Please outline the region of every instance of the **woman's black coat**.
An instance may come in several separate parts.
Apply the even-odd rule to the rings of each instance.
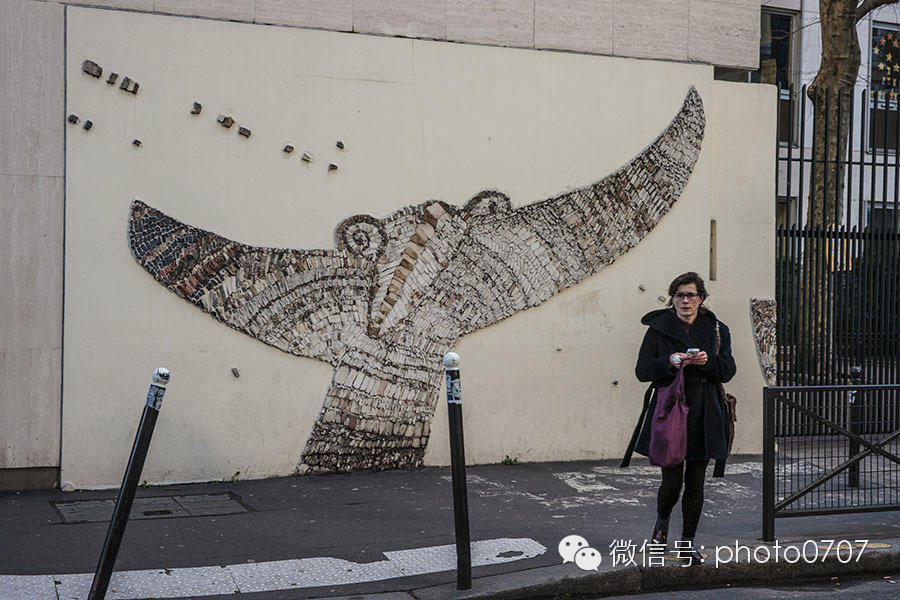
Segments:
[[[651,382],[656,389],[671,384],[677,371],[669,362],[669,357],[676,352],[685,352],[689,348],[698,348],[708,354],[708,362],[704,366],[690,365],[685,367],[685,393],[689,409],[687,429],[687,460],[725,460],[728,454],[726,424],[719,404],[717,382],[726,383],[735,375],[736,367],[731,351],[730,332],[724,323],[719,322],[720,348],[716,352],[716,316],[710,311],[702,307],[689,332],[675,314],[672,308],[653,311],[644,316],[641,322],[649,327],[642,342],[635,370],[639,381]],[[640,454],[648,455],[651,423],[658,395],[654,393],[640,432],[635,450]]]

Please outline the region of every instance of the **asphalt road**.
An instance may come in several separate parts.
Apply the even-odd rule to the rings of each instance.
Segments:
[[[889,575],[856,579],[833,578],[826,581],[816,581],[799,585],[760,587],[730,587],[702,590],[683,590],[634,595],[607,597],[606,600],[718,600],[727,594],[728,600],[775,599],[800,599],[828,597],[844,600],[894,599],[900,597],[900,579],[895,579]]]

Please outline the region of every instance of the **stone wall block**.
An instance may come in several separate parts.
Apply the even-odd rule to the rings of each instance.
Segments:
[[[254,17],[254,0],[155,0],[153,9],[158,12],[180,15],[202,17],[237,21],[252,22]]]
[[[447,0],[353,0],[353,32],[366,33],[416,38],[423,38],[443,40],[446,36]]]
[[[17,0],[0,0],[0,112],[0,174],[63,176],[64,100],[64,6],[57,4]]]
[[[688,60],[720,65],[752,69],[758,69],[760,28],[759,7],[755,5],[742,6],[707,0],[689,0],[689,37]]]
[[[4,381],[0,395],[0,469],[54,467],[59,466],[60,412],[59,397],[60,393],[61,349],[57,348],[21,348],[10,350],[0,347],[0,380]],[[48,377],[47,373],[56,373],[57,377]]]
[[[534,5],[533,0],[447,0],[447,23],[446,40],[492,45],[523,47],[534,47]]]
[[[57,177],[0,175],[0,252],[4,258],[0,262],[0,324],[0,348],[22,348],[59,347],[61,337],[63,261],[63,178]],[[52,375],[33,374],[42,378]]]
[[[688,0],[614,0],[613,51],[614,55],[644,58],[665,58],[677,60],[686,60],[688,55]]]
[[[353,0],[255,0],[255,22],[261,23],[275,24],[340,31],[353,31]]]
[[[537,0],[535,4],[534,41],[535,49],[553,49],[600,54],[611,54],[613,50],[613,0]]]
[[[0,263],[0,364],[0,457],[0,468],[58,466],[61,362],[63,177],[0,175],[0,250],[4,259]]]
[[[154,10],[154,0],[57,0],[69,5],[83,5],[93,7],[116,8],[150,12]],[[189,4],[191,3],[178,2],[181,4]],[[176,4],[174,1],[172,4]]]

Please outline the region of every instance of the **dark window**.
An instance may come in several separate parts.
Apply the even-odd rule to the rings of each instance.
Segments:
[[[751,81],[756,82],[773,84],[783,89],[789,88],[791,81],[791,48],[792,16],[788,14],[761,11],[760,69],[751,75]]]
[[[887,205],[885,206],[869,206],[867,212],[867,220],[869,228],[874,231],[893,232],[897,232],[900,225],[900,216],[893,206]]]

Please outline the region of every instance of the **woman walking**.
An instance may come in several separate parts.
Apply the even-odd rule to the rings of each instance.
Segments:
[[[729,329],[703,305],[708,295],[702,278],[696,272],[687,272],[676,277],[667,289],[670,297],[667,308],[653,311],[644,316],[640,322],[648,327],[640,349],[635,372],[639,381],[650,382],[658,389],[672,383],[679,367],[684,368],[685,394],[688,406],[686,460],[678,465],[661,468],[662,478],[657,497],[657,517],[652,533],[653,543],[667,544],[670,514],[681,495],[683,522],[680,548],[690,552],[692,560],[701,561],[702,557],[693,544],[703,505],[706,471],[710,459],[724,461],[728,454],[728,435],[718,396],[718,384],[728,382],[735,374],[736,368],[731,349]],[[650,427],[656,403],[655,393],[634,450],[648,456],[650,441]]]

